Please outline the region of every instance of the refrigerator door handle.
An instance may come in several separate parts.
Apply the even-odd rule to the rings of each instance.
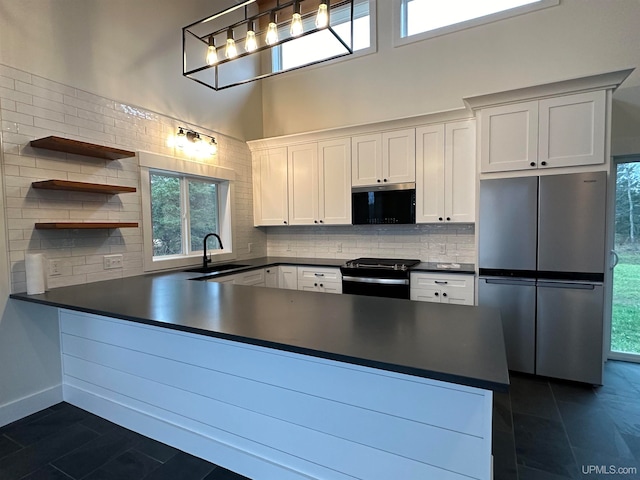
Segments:
[[[573,289],[592,290],[595,288],[595,284],[591,283],[586,283],[564,282],[542,281],[538,281],[537,286],[544,288],[560,288]]]
[[[619,261],[619,257],[616,251],[612,249],[610,253],[613,255],[614,259],[613,263],[610,268],[612,270],[618,265]]]
[[[522,286],[531,285],[535,287],[536,281],[531,279],[520,279],[516,278],[510,279],[500,279],[492,278],[480,277],[480,280],[484,280],[487,284],[508,285],[524,285]]]

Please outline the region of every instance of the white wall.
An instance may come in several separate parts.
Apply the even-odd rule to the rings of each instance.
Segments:
[[[182,27],[225,8],[233,0],[185,0],[0,0],[0,63],[33,73],[64,84],[119,101],[139,106],[241,139],[259,138],[262,134],[261,87],[259,82],[221,92],[216,92],[182,76]]]
[[[265,137],[406,117],[463,107],[462,97],[496,92],[636,66],[640,65],[640,31],[636,23],[640,15],[640,3],[636,0],[562,0],[559,6],[395,48],[392,44],[392,0],[378,0],[377,5],[378,53],[282,75],[263,81],[263,108]],[[640,85],[640,72],[636,71],[625,82],[624,89]]]

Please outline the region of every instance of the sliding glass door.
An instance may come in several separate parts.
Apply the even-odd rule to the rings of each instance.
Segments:
[[[615,221],[614,258],[611,324],[611,335],[610,358],[623,359],[640,362],[640,157],[620,159],[616,164]]]

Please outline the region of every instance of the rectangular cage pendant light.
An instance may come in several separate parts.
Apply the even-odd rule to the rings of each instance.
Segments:
[[[353,0],[248,0],[183,28],[183,75],[215,90],[221,90],[340,57],[353,53],[353,25],[354,11]]]

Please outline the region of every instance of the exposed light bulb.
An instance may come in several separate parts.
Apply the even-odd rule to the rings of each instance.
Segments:
[[[217,152],[217,143],[215,139],[215,138],[212,137],[210,142],[208,146],[208,153],[211,155],[215,155]]]
[[[216,49],[213,36],[209,36],[209,44],[206,57],[206,63],[211,66],[212,65],[216,64],[218,62],[218,58]]]
[[[322,2],[319,6],[315,22],[316,28],[326,28],[329,23],[329,16],[327,3]]]
[[[245,46],[245,51],[250,52],[252,52],[256,50],[258,46],[257,45],[256,35],[254,31],[253,30],[249,30],[246,35]]]
[[[275,12],[272,12],[265,39],[266,44],[273,45],[277,43],[279,39],[278,36],[278,32],[276,20],[276,16]]]
[[[296,37],[300,36],[303,32],[303,28],[302,19],[300,12],[300,7],[299,2],[294,2],[294,11],[291,22],[290,31],[291,36]]]
[[[236,45],[233,34],[233,30],[229,29],[227,32],[227,37],[225,51],[225,56],[227,59],[231,59],[235,58],[238,54]]]
[[[182,128],[181,127],[176,135],[176,146],[181,149],[185,147],[187,142],[186,134]]]

